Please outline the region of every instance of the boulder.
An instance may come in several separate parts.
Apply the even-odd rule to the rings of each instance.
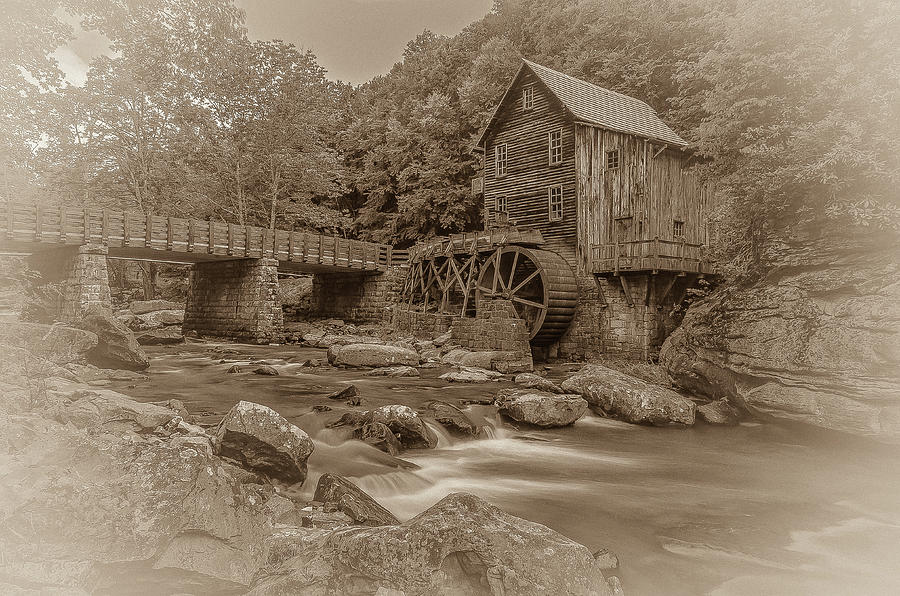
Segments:
[[[183,310],[185,304],[159,299],[153,300],[132,301],[128,308],[134,315],[142,315],[159,311],[164,311]]]
[[[517,421],[546,428],[571,425],[585,413],[589,404],[578,395],[517,391],[505,391],[498,395],[496,401],[500,413]]]
[[[697,417],[708,424],[723,425],[737,425],[740,421],[740,411],[734,407],[725,399],[721,399],[697,407]]]
[[[616,554],[605,548],[603,548],[593,553],[593,557],[599,566],[603,571],[619,569],[619,560]]]
[[[327,395],[327,399],[340,400],[344,400],[354,398],[358,398],[359,394],[358,388],[354,385],[350,384]]]
[[[427,427],[417,412],[408,406],[402,405],[386,405],[369,412],[371,422],[384,424],[396,435],[404,448],[433,448],[437,442],[437,438]]]
[[[23,349],[36,356],[58,365],[64,365],[82,360],[84,356],[97,346],[98,338],[96,334],[85,330],[58,324],[49,325],[45,324],[13,321],[3,321],[3,331],[0,337],[0,344]]]
[[[564,393],[564,391],[555,383],[539,375],[532,373],[521,373],[516,376],[514,380],[515,384],[527,388],[549,393]]]
[[[419,377],[419,371],[415,368],[411,366],[390,366],[388,367],[381,367],[366,372],[364,376],[375,376],[398,377]]]
[[[731,283],[692,305],[680,325],[661,347],[660,362],[676,384],[690,392],[713,399],[725,398],[762,419],[781,419],[900,444],[900,258],[896,235],[870,228],[822,224],[791,227],[790,237],[770,238],[760,258],[767,274],[739,287]]]
[[[76,391],[71,397],[72,403],[65,406],[56,414],[56,418],[65,423],[71,423],[80,428],[101,428],[108,431],[131,430],[137,432],[152,431],[158,427],[162,427],[172,422],[174,418],[182,419],[178,411],[173,407],[167,407],[155,404],[138,402],[125,395],[109,390],[92,390]]]
[[[259,366],[252,371],[254,374],[266,376],[279,376],[279,371],[271,365],[264,365]]]
[[[335,366],[362,367],[381,367],[397,365],[415,366],[419,364],[419,354],[413,350],[392,346],[376,344],[351,344],[342,346],[331,346],[328,351],[328,361]]]
[[[236,364],[231,365],[226,371],[226,373],[231,374],[239,373],[243,372],[244,368],[240,365]]]
[[[448,331],[440,335],[439,335],[432,340],[433,346],[440,347],[448,343],[451,339],[452,335],[450,331]]]
[[[695,406],[693,402],[670,389],[648,383],[639,379],[600,365],[589,364],[562,383],[561,388],[568,393],[581,395],[592,408],[605,415],[609,415],[636,424],[666,425],[672,423],[684,425],[693,425],[695,418]]]
[[[380,345],[385,343],[383,340],[373,337],[357,335],[337,334],[310,332],[302,336],[304,343],[313,347],[328,348],[335,346],[343,346],[355,344],[365,344]]]
[[[499,380],[502,375],[501,373],[484,369],[469,367],[464,367],[457,371],[452,371],[439,376],[439,378],[450,382],[469,383],[481,383]]]
[[[461,410],[455,406],[446,402],[434,400],[427,403],[425,408],[422,412],[423,415],[433,418],[449,430],[452,434],[473,437],[478,436],[481,432],[481,428],[473,421]]]
[[[240,401],[226,415],[217,428],[214,437],[214,446],[217,454],[239,462],[246,468],[289,483],[301,483],[305,480],[307,472],[307,461],[314,448],[312,440],[304,431],[290,423],[272,409],[252,402]]]
[[[403,524],[368,528],[350,528],[326,534],[315,548],[300,548],[304,541],[283,535],[276,538],[281,547],[270,546],[271,574],[254,585],[252,595],[300,593],[336,594],[482,594],[610,596],[611,592],[601,570],[587,548],[542,525],[512,516],[473,495],[457,492],[447,496],[426,511]]]
[[[184,315],[184,310],[161,310],[139,315],[134,315],[126,321],[122,321],[128,326],[135,331],[157,329],[169,326],[179,326],[183,323]]]
[[[325,504],[334,504],[341,511],[350,517],[354,523],[369,526],[399,525],[399,520],[392,514],[361,489],[345,478],[340,476],[326,473],[321,476],[316,487],[313,500]]]
[[[101,367],[118,368],[133,370],[143,370],[149,367],[150,363],[149,358],[138,343],[133,333],[107,310],[96,308],[91,310],[74,324],[79,328],[95,334],[98,338],[98,344],[87,353],[87,358],[93,363]]]
[[[393,456],[398,455],[402,450],[402,446],[394,433],[384,424],[379,422],[377,423],[364,423],[353,431],[353,438],[360,440],[379,449]]]
[[[141,345],[170,345],[184,342],[184,337],[180,327],[166,327],[164,328],[154,329],[140,333],[136,337],[137,342]]]

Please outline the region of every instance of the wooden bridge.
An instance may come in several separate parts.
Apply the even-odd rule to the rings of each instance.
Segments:
[[[278,270],[316,273],[320,272],[373,273],[408,263],[408,253],[386,245],[325,235],[216,222],[100,209],[40,206],[31,204],[8,202],[0,208],[4,215],[0,220],[0,252],[34,253],[53,246],[102,244],[107,246],[111,257],[179,263],[192,263],[250,258],[266,258],[278,260]]]

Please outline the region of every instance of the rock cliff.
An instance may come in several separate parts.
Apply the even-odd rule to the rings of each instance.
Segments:
[[[771,244],[765,256],[768,274],[754,282],[724,287],[690,308],[680,327],[665,341],[660,354],[661,363],[676,383],[686,389],[712,398],[727,397],[754,413],[893,442],[900,442],[900,243],[895,235],[833,226],[814,230],[806,229],[795,232],[790,238]]]

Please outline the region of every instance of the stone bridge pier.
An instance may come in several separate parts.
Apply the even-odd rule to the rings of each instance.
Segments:
[[[260,258],[194,263],[190,275],[190,284],[186,302],[183,329],[185,333],[194,332],[202,336],[220,337],[257,343],[267,343],[280,340],[283,329],[283,314],[278,294],[278,261],[274,259]]]
[[[34,281],[35,290],[47,301],[49,310],[47,314],[55,320],[68,322],[78,319],[89,309],[99,307],[111,310],[111,298],[107,262],[108,248],[101,244],[89,244],[78,246],[67,246],[39,251],[29,256],[27,260],[27,266],[41,276]]]

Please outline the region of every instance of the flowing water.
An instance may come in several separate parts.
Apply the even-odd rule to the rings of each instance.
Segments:
[[[365,378],[360,371],[302,367],[300,363],[309,358],[324,358],[324,350],[278,346],[192,344],[178,348],[154,349],[149,381],[129,386],[117,383],[115,388],[143,400],[180,399],[202,422],[215,423],[238,399],[252,400],[272,407],[313,436],[317,448],[310,461],[310,476],[303,489],[308,496],[321,472],[346,474],[401,519],[411,518],[452,491],[474,492],[512,514],[540,522],[594,549],[607,548],[618,554],[622,566],[617,572],[628,595],[733,594],[737,595],[808,594],[900,594],[900,449],[848,437],[771,424],[746,423],[732,428],[699,426],[689,429],[654,428],[630,425],[588,415],[569,428],[549,430],[518,429],[500,420],[489,406],[471,406],[465,411],[486,424],[489,438],[478,440],[455,439],[441,431],[437,449],[407,452],[401,456],[419,469],[403,469],[395,459],[361,442],[344,440],[342,433],[324,426],[339,415],[342,406],[323,397],[351,381],[361,390],[364,408],[399,402],[416,407],[433,398],[448,401],[489,397],[506,384],[450,385],[438,379],[441,369],[422,370],[422,379]],[[225,373],[233,362],[264,359],[281,371],[279,377]],[[333,412],[315,413],[310,408],[318,403],[336,407]],[[566,370],[555,367],[549,374],[562,376]]]

